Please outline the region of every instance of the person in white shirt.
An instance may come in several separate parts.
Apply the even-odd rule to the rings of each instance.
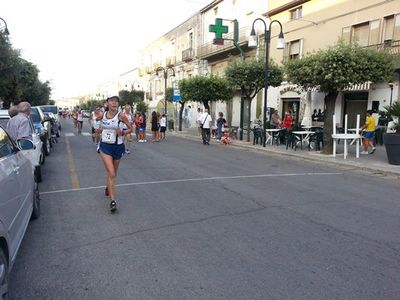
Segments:
[[[160,139],[165,140],[166,124],[166,115],[164,114],[163,113],[160,119]]]
[[[205,108],[204,112],[200,119],[200,123],[199,124],[202,130],[202,136],[203,144],[205,145],[209,145],[210,139],[210,124],[212,121],[212,119],[209,113],[207,108]]]

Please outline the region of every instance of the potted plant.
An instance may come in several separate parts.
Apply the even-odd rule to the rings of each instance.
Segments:
[[[393,119],[393,127],[392,133],[387,133],[383,135],[383,141],[385,145],[389,163],[396,165],[400,165],[400,102],[396,101],[390,106],[385,107],[388,113]],[[389,125],[390,128],[390,122]]]

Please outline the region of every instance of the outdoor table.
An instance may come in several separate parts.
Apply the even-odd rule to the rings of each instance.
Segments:
[[[355,128],[351,128],[346,130],[350,133],[358,134],[360,131],[360,129]],[[350,144],[351,145],[353,145],[356,140],[357,139],[353,139]],[[361,137],[362,138],[363,138],[362,134]],[[362,132],[364,131],[363,129]]]
[[[347,157],[348,152],[347,149],[347,140],[352,140],[351,144],[353,144],[355,140],[356,142],[356,157],[359,158],[359,151],[360,141],[362,141],[362,137],[360,134],[356,133],[345,133],[341,134],[332,134],[332,138],[334,139],[333,146],[333,157],[336,157],[336,140],[339,139],[343,139],[344,141],[344,159],[348,158]]]
[[[314,133],[313,131],[292,131],[292,133],[296,135],[296,137],[300,140],[295,144],[301,143],[301,150],[302,148],[303,141],[308,143],[309,145],[309,141],[310,135]]]
[[[303,128],[303,129],[311,131],[317,129],[321,129],[322,131],[323,127],[319,126],[306,125],[301,127]]]
[[[279,128],[276,128],[274,129],[268,129],[264,130],[266,131],[266,143],[267,145],[268,141],[271,141],[271,146],[273,143],[273,138],[275,134],[276,133],[284,129]]]

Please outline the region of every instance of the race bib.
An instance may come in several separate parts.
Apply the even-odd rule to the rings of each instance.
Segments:
[[[102,142],[113,144],[116,142],[116,132],[115,130],[111,130],[103,129],[102,134]]]

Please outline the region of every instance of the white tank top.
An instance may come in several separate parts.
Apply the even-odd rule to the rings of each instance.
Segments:
[[[117,128],[123,129],[124,122],[123,124],[123,122],[119,120],[119,111],[112,119],[108,119],[107,116],[108,111],[106,111],[103,115],[101,126],[103,130],[102,131],[102,137],[101,141],[105,143],[112,144],[122,144],[123,140],[122,136],[117,136],[116,131]]]

